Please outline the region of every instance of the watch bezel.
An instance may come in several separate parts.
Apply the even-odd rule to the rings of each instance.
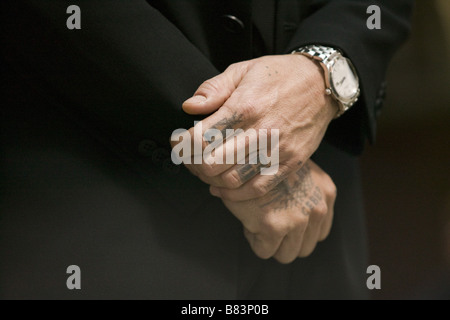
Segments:
[[[329,88],[331,89],[332,95],[344,105],[345,111],[353,105],[358,99],[360,92],[359,86],[354,95],[348,98],[342,97],[337,91],[334,84],[333,77],[334,66],[338,59],[342,59],[346,62],[354,76],[358,84],[359,83],[359,79],[358,75],[354,66],[349,59],[344,56],[338,51],[330,56],[327,60],[326,65],[328,72]]]

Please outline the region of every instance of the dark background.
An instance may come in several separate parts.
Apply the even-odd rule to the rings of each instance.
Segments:
[[[370,263],[381,267],[381,289],[373,292],[374,299],[433,298],[450,298],[450,169],[449,127],[450,111],[450,0],[417,0],[414,14],[412,34],[409,40],[395,57],[388,72],[388,94],[386,103],[380,116],[377,143],[367,147],[362,158],[365,199],[371,256]]]

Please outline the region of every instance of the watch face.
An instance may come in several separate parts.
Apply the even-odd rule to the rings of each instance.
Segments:
[[[338,97],[345,100],[349,100],[353,98],[358,92],[359,85],[359,81],[356,73],[346,58],[342,57],[338,57],[333,65],[331,75],[331,84],[334,90]]]

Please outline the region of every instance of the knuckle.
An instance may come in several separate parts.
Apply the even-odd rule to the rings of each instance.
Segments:
[[[307,226],[309,221],[309,217],[299,212],[299,213],[293,216],[292,218],[292,222],[293,228],[301,228],[298,230],[302,230],[303,233]]]
[[[328,211],[328,207],[325,201],[320,201],[317,205],[315,209],[315,210],[318,216],[319,215],[321,219],[325,218],[326,215],[327,217]]]
[[[324,190],[327,196],[336,196],[337,194],[337,188],[333,181],[329,175],[326,175],[325,186]]]
[[[219,90],[219,85],[216,78],[212,78],[203,82],[198,91],[200,93],[214,92],[218,92]]]
[[[240,64],[236,62],[237,63],[233,63],[228,66],[225,70],[224,72],[228,72],[233,71],[236,69],[238,69]]]
[[[234,71],[243,71],[248,70],[248,61],[242,61],[240,62],[236,62],[231,64],[226,68],[225,72]]]
[[[254,119],[256,116],[258,108],[257,104],[253,101],[248,101],[242,105],[241,108],[241,113],[243,118],[249,120]]]
[[[262,226],[264,231],[272,237],[276,237],[275,238],[284,236],[288,231],[288,225],[281,219],[275,215],[271,214],[267,214],[264,218],[262,222]]]
[[[336,185],[332,182],[330,188],[330,194],[334,200],[337,196],[337,189]]]

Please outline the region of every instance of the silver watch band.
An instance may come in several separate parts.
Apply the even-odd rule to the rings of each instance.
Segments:
[[[333,54],[340,51],[331,47],[322,46],[314,45],[309,45],[295,50],[291,53],[305,53],[313,57],[317,57],[320,61],[326,62],[327,59]]]
[[[329,70],[329,58],[333,56],[337,53],[342,54],[340,50],[330,47],[319,45],[308,45],[292,51],[292,54],[301,54],[309,57],[319,62],[323,65],[324,69]],[[329,76],[326,72],[325,77],[325,82],[326,88],[325,93],[328,95],[332,95],[338,103],[339,109],[335,117],[336,118],[340,117],[344,113],[358,100],[357,96],[353,101],[343,102],[334,94],[329,81]]]

